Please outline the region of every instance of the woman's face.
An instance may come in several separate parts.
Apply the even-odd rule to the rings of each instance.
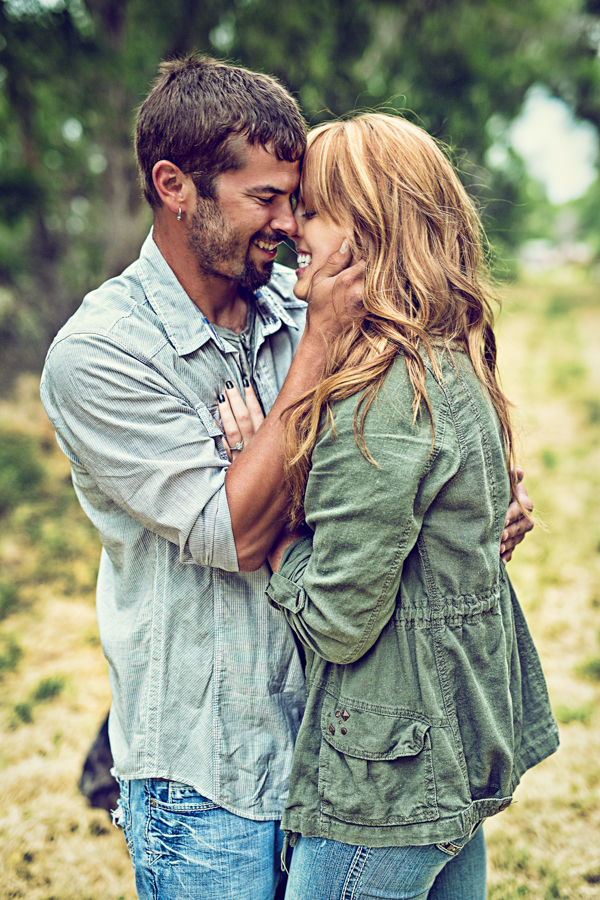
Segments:
[[[314,214],[307,214],[304,205],[299,203],[295,211],[296,231],[292,236],[295,243],[298,256],[298,266],[296,273],[298,280],[294,288],[294,293],[299,299],[307,300],[312,280],[317,271],[324,265],[332,254],[339,250],[346,236],[341,227],[328,218]]]

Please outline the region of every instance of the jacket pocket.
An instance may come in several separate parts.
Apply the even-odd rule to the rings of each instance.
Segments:
[[[366,709],[352,704],[326,699],[321,716],[322,738],[319,761],[319,791],[322,803],[322,812],[344,822],[376,826],[395,825],[432,821],[439,818],[437,803],[428,723],[406,716]]]

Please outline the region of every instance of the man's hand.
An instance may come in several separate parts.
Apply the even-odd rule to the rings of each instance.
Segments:
[[[285,482],[282,438],[289,407],[303,394],[319,383],[326,361],[327,345],[350,325],[352,318],[361,315],[364,268],[364,262],[354,263],[348,247],[344,245],[332,256],[314,278],[308,301],[307,322],[287,376],[273,407],[259,428],[248,440],[243,452],[233,451],[231,464],[226,475],[225,486],[240,571],[254,571],[263,564],[286,522],[290,498]],[[233,446],[241,441],[243,433],[240,429],[240,440],[234,441]]]
[[[524,538],[526,534],[534,527],[533,522],[524,516],[517,502],[513,499],[508,508],[506,520],[500,550],[501,558],[505,564],[511,559],[514,549]],[[531,513],[534,507],[533,503],[530,499],[522,482],[525,473],[518,467],[516,470],[518,481],[516,492],[523,507]]]
[[[307,327],[308,332],[316,330],[322,334],[327,343],[346,329],[352,320],[364,314],[362,299],[365,265],[363,260],[354,261],[346,239],[339,250],[330,256],[326,263],[313,277],[308,298]]]

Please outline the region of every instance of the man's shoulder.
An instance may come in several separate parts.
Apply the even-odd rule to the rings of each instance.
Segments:
[[[108,280],[85,296],[80,306],[60,330],[51,345],[48,356],[77,353],[77,347],[83,344],[101,342],[124,346],[133,343],[141,349],[145,346],[148,350],[159,339],[160,324],[149,303],[139,276],[139,260],[135,260],[123,273]]]

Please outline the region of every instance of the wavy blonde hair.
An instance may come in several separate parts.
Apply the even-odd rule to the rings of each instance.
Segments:
[[[466,352],[480,381],[489,394],[500,421],[506,445],[508,470],[514,494],[516,486],[513,444],[508,401],[499,387],[496,370],[496,343],[493,331],[493,317],[482,248],[484,237],[478,214],[449,162],[437,143],[421,128],[400,117],[368,112],[347,120],[325,123],[310,132],[302,169],[301,194],[306,213],[329,218],[345,232],[354,256],[368,261],[362,300],[365,313],[331,343],[322,380],[292,405],[285,431],[285,467],[292,494],[291,521],[297,525],[303,520],[304,494],[323,412],[334,429],[332,403],[359,392],[354,423],[355,438],[362,453],[373,463],[364,439],[364,419],[399,351],[403,353],[414,392],[413,417],[424,406],[433,422],[422,352],[427,353],[437,377],[442,378],[433,347]]]

